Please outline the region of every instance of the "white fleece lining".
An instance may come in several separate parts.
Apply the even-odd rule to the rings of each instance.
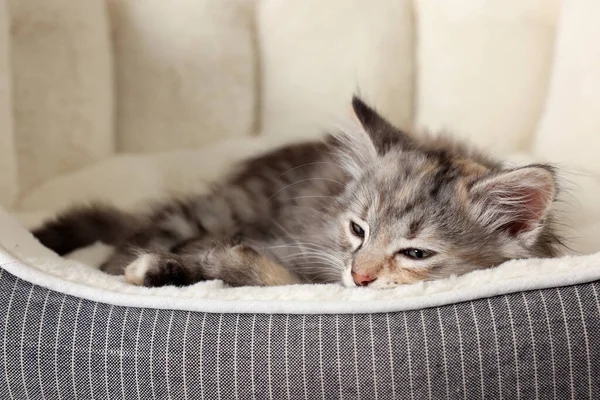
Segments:
[[[302,285],[260,288],[256,287],[228,288],[219,281],[209,281],[182,288],[171,287],[153,288],[140,287],[126,284],[122,277],[109,276],[94,268],[72,260],[63,259],[44,248],[14,219],[0,210],[0,267],[26,281],[62,293],[99,302],[123,306],[219,313],[247,313],[334,314],[389,312],[426,308],[516,292],[583,283],[600,279],[600,253],[587,256],[568,256],[556,259],[544,259],[514,260],[492,269],[477,271],[458,277],[397,287],[393,289],[381,290],[362,288],[346,288],[339,285]]]
[[[481,285],[467,286],[453,290],[427,295],[427,284],[417,284],[423,288],[421,296],[392,299],[348,301],[335,301],[336,285],[321,285],[325,288],[331,287],[333,295],[330,302],[302,301],[237,300],[195,299],[183,297],[160,296],[151,292],[156,289],[140,288],[137,294],[114,292],[70,281],[45,273],[14,258],[4,251],[0,251],[0,267],[23,280],[58,292],[93,301],[122,306],[218,313],[299,314],[340,314],[392,312],[427,308],[517,292],[572,285],[594,281],[600,279],[600,254],[551,260],[534,260],[540,264],[565,263],[570,264],[579,271],[509,279]],[[356,288],[346,290],[359,292],[393,292],[393,290],[383,290]],[[525,260],[513,262],[523,267],[529,262]],[[270,289],[268,288],[252,288],[257,291]],[[292,292],[296,287],[288,287]]]

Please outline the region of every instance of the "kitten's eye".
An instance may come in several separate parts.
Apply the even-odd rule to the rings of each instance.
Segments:
[[[425,250],[410,248],[411,249],[407,249],[400,251],[400,253],[409,258],[414,259],[424,259],[429,257],[434,254]]]
[[[365,234],[365,233],[364,229],[354,222],[350,222],[350,227],[354,235],[361,238],[364,238]]]

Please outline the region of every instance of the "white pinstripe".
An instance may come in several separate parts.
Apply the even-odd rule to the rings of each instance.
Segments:
[[[446,398],[450,398],[449,380],[448,373],[447,353],[446,349],[446,345],[445,334],[441,317],[440,309],[438,306],[437,311],[440,328],[443,359],[444,371],[445,386],[446,390]]]
[[[287,399],[289,400],[291,399],[290,388],[289,374],[288,353],[288,338],[289,318],[289,314],[286,315],[286,316],[284,336],[284,353],[285,371],[286,385],[286,389]]]
[[[55,355],[54,359],[55,365],[55,380],[56,382],[58,399],[60,400],[62,397],[60,391],[59,383],[58,364],[58,343],[61,324],[62,314],[64,308],[64,304],[66,297],[66,293],[62,299],[58,317],[57,322],[57,327],[55,343]]]
[[[482,400],[485,398],[485,389],[484,380],[483,365],[481,348],[480,337],[480,332],[477,318],[474,306],[474,302],[470,301],[471,308],[474,320],[474,325],[476,333],[476,337],[478,353],[479,363],[480,374],[481,392]]]
[[[124,342],[124,336],[127,318],[129,309],[125,307],[125,311],[123,323],[121,335],[120,346],[120,350],[119,354],[120,360],[119,359],[120,376],[121,386],[122,398],[125,399],[124,376],[123,364]]]
[[[42,310],[41,317],[40,326],[38,334],[37,358],[38,377],[40,386],[40,391],[42,395],[42,398],[45,398],[44,388],[42,380],[41,367],[41,343],[42,329],[44,325],[45,310],[46,310],[48,298],[49,298],[50,290],[47,290],[47,294],[46,294]],[[4,270],[0,269],[0,278]],[[91,399],[93,400],[93,395]],[[92,321],[93,323],[93,318]]]
[[[269,398],[273,400],[272,386],[271,355],[271,340],[272,318],[272,314],[270,314],[269,317],[268,325],[267,348],[267,362],[268,382],[268,386]]]
[[[336,348],[337,362],[338,376],[339,390],[340,400],[343,400],[342,381],[341,376],[341,363],[340,350],[339,329],[339,315],[336,314],[335,318],[336,322]]]
[[[552,337],[552,332],[551,325],[546,303],[545,298],[543,291],[539,291],[541,297],[548,328],[549,334],[548,336],[550,348],[551,364],[552,369],[553,389],[553,398],[556,400],[557,398],[556,370],[554,354],[554,349]]]
[[[167,397],[169,400],[171,399],[169,379],[169,351],[170,335],[174,313],[172,309],[169,322],[167,332],[165,351],[165,376],[167,393]],[[218,375],[218,369],[217,371],[217,377]],[[218,353],[217,356],[218,358]]]
[[[88,376],[90,387],[90,396],[91,400],[94,400],[93,386],[92,373],[92,353],[93,355],[92,345],[94,329],[95,319],[97,308],[98,303],[95,303],[92,315],[92,319],[90,333],[88,352]],[[43,326],[43,320],[42,323]]]
[[[410,348],[410,341],[408,328],[406,312],[403,312],[403,317],[404,321],[406,338],[407,352],[407,358],[409,378],[409,382],[410,394],[411,400],[414,400],[414,390],[413,383],[412,368],[412,364]]]
[[[373,379],[375,398],[375,400],[379,399],[378,398],[377,383],[377,374],[375,356],[375,349],[374,338],[373,329],[372,316],[373,315],[369,314],[370,336],[370,340],[372,357]]]
[[[301,342],[302,350],[301,348],[302,364],[303,387],[304,389],[305,399],[308,400],[307,384],[306,373],[306,368],[305,345],[305,315],[303,315],[302,320],[301,338]]]
[[[360,399],[360,383],[359,379],[358,362],[357,345],[356,330],[356,325],[355,316],[353,313],[352,317],[353,339],[354,361],[355,370],[356,378],[356,383],[357,399]]]
[[[136,332],[135,344],[134,359],[134,373],[136,389],[138,400],[141,400],[141,396],[139,383],[138,366],[138,360],[139,338],[139,334],[144,310],[142,307],[138,321]]]
[[[22,328],[21,333],[20,356],[20,365],[24,391],[26,399],[29,400],[29,396],[25,377],[24,362],[24,357],[23,359],[24,351],[24,343],[25,331],[27,316],[29,314],[29,310],[31,298],[34,290],[35,285],[32,284],[28,297],[25,309]]]
[[[393,356],[393,351],[391,337],[391,333],[389,317],[389,313],[386,313],[386,321],[388,340],[388,349],[389,353],[390,371],[391,376],[392,394],[392,398],[394,399],[396,398],[395,389],[395,382]],[[341,386],[341,381],[340,384]]]
[[[591,285],[594,296],[596,303],[598,314],[600,317],[600,302],[598,294],[596,289],[596,285],[597,284],[593,283]]]
[[[425,360],[427,380],[428,395],[428,399],[432,400],[431,379],[431,375],[429,363],[428,347],[427,338],[427,332],[425,324],[424,315],[423,310],[420,310],[420,313],[423,331],[424,339]]]
[[[76,313],[74,325],[73,339],[71,347],[72,347],[71,362],[71,370],[73,387],[74,395],[75,400],[78,399],[76,386],[75,373],[75,348],[76,350],[75,341],[77,336],[78,320],[81,306],[82,302],[82,299],[79,299],[77,308]]]
[[[322,393],[322,399],[325,400],[324,374],[323,369],[323,361],[322,357],[323,355],[322,332],[322,317],[320,314],[319,317],[318,331],[319,347],[319,359],[320,377],[320,381]]]
[[[199,369],[199,382],[201,395],[201,399],[204,399],[204,392],[203,369],[203,344],[204,336],[205,324],[207,313],[204,313],[202,322],[201,326],[200,341],[200,351],[199,356],[200,354]]]
[[[151,334],[150,349],[149,360],[150,378],[150,382],[152,397],[154,399],[156,399],[156,395],[155,391],[153,375],[153,355],[154,341],[156,330],[156,326],[158,318],[159,311],[157,308],[155,311],[155,316],[154,320]],[[203,336],[201,335],[201,341]]]
[[[219,400],[221,399],[220,380],[220,349],[221,333],[221,329],[223,314],[220,314],[217,332],[216,349],[216,367],[215,365],[216,379],[217,397]]]
[[[522,296],[524,301],[527,317],[530,328],[530,332],[532,344],[533,363],[534,371],[534,377],[535,393],[536,399],[539,398],[539,393],[538,372],[537,365],[536,346],[533,325],[531,318],[527,297],[523,291]]]
[[[515,363],[516,383],[517,399],[521,399],[520,386],[519,367],[517,342],[516,333],[514,327],[514,321],[509,299],[507,296],[503,296],[506,302],[509,315],[509,319],[513,340],[514,359]]]
[[[237,363],[238,331],[240,314],[237,314],[235,327],[234,334],[234,350],[233,357],[234,379],[234,395],[236,400],[240,399],[239,398],[238,393],[238,384],[237,367]]]
[[[187,313],[183,336],[182,365],[182,378],[183,384],[184,400],[188,399],[187,389],[186,368],[186,362],[187,364],[186,355],[187,334],[189,322],[191,312],[188,311]],[[235,358],[234,361],[235,364]]]
[[[580,296],[579,291],[577,286],[574,286],[579,307],[583,328],[586,350],[586,354],[588,382],[588,387],[589,399],[592,399],[593,390],[592,385],[591,362],[590,355],[589,341],[587,327],[585,321],[584,313]]]
[[[570,383],[571,399],[575,399],[574,386],[574,381],[572,361],[571,343],[570,334],[568,327],[568,323],[565,309],[561,294],[559,288],[556,288],[560,303],[563,316],[564,324],[566,333],[567,345],[569,364],[569,375]]]
[[[465,370],[464,359],[464,355],[462,339],[462,335],[460,323],[457,310],[456,304],[453,305],[454,308],[457,325],[459,344],[459,349],[461,364],[462,379],[463,387],[464,399],[467,400],[466,381]]]
[[[498,372],[499,396],[499,400],[502,400],[503,396],[502,395],[502,374],[500,360],[499,342],[498,339],[497,330],[494,313],[492,305],[489,297],[487,300],[490,313],[492,321],[492,325],[494,334],[494,339],[495,343],[496,353]]]
[[[600,316],[600,302],[598,294],[594,283],[591,284],[591,285],[594,296],[596,303],[599,316]]]
[[[251,387],[252,399],[256,399],[255,387],[254,376],[254,334],[255,328],[256,314],[253,314],[253,319],[251,329],[251,350],[250,357],[251,363],[250,367],[251,375]]]
[[[112,313],[114,307],[115,306],[111,305],[109,311],[107,322],[106,332],[105,347],[105,352],[104,350],[105,355],[104,359],[105,369],[105,382],[107,397],[107,399],[110,399],[110,390],[108,378],[109,375],[108,370],[108,348],[109,332],[110,324]]]
[[[3,342],[4,367],[8,392],[11,399],[15,399],[14,398],[10,384],[8,370],[7,345],[8,323],[9,318],[15,292],[19,279],[20,278],[16,278],[13,287],[9,301],[8,306],[7,313],[5,318],[5,322]],[[59,320],[60,323],[60,317]]]

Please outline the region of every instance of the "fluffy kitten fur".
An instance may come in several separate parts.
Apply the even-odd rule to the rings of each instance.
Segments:
[[[101,268],[109,274],[124,274],[129,282],[145,286],[186,285],[209,279],[221,279],[231,285],[280,285],[310,282],[335,282],[380,288],[445,277],[494,266],[512,258],[551,257],[557,255],[561,242],[553,227],[551,207],[557,191],[554,168],[539,164],[513,169],[502,169],[499,164],[448,139],[412,137],[396,129],[356,96],[352,103],[358,121],[325,141],[288,146],[246,161],[226,180],[208,194],[168,201],[145,213],[131,214],[106,206],[72,208],[32,232],[42,243],[62,255],[99,240],[117,248]]]

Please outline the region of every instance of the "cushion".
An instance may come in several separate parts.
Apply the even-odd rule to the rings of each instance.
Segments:
[[[10,3],[11,29],[11,58],[15,141],[17,153],[19,185],[22,192],[58,174],[81,168],[110,155],[114,149],[113,122],[113,93],[112,64],[107,17],[104,0],[91,0],[83,2],[66,0],[53,0],[40,2],[36,0],[14,0]]]
[[[549,260],[520,260],[453,279],[404,286],[389,290],[362,288],[349,289],[334,285],[302,285],[274,288],[222,288],[215,280],[183,288],[145,288],[128,285],[119,277],[109,276],[82,264],[62,259],[43,248],[9,216],[0,213],[0,330],[3,342],[1,398],[137,398],[233,397],[280,398],[484,398],[594,398],[600,394],[600,336],[593,333],[600,322],[600,255]]]
[[[598,160],[598,150],[600,146],[600,55],[600,49],[597,45],[597,39],[600,35],[600,4],[592,0],[574,0],[563,3],[549,92],[544,113],[534,143],[533,152],[537,158],[557,164],[563,171],[569,193],[563,206],[566,222],[572,229],[571,236],[577,244],[573,247],[582,252],[588,252],[593,249],[598,250],[591,242],[597,242],[600,237],[600,167]]]
[[[187,1],[183,0],[166,1],[159,0],[141,1],[109,0],[115,56],[115,82],[117,101],[116,137],[118,150],[125,152],[148,152],[197,147],[228,138],[248,136],[254,131],[256,101],[257,65],[254,31],[254,0],[228,0],[226,5],[220,0]]]
[[[359,93],[395,124],[406,129],[412,126],[414,79],[414,40],[411,2],[407,0],[381,0],[374,2],[359,0],[337,0],[331,1],[309,0],[268,0],[260,2],[258,16],[258,37],[260,48],[262,87],[261,124],[263,134],[298,136],[315,135],[337,123],[339,116],[348,114],[350,99],[353,93]]]
[[[469,0],[442,2],[435,0],[415,1],[418,33],[417,58],[418,65],[416,110],[418,128],[432,131],[447,131],[497,153],[504,153],[529,149],[542,109],[547,90],[555,33],[555,24],[559,7],[558,0],[489,1]]]
[[[0,0],[0,133],[0,172],[0,205],[7,207],[11,206],[17,193],[17,179],[16,154],[14,142],[12,112],[11,74],[9,57],[10,43],[9,21],[7,17],[7,11],[8,7],[7,0]]]
[[[0,268],[0,330],[3,342],[0,394],[3,398],[145,398],[168,399],[202,398],[347,399],[361,398],[442,399],[509,399],[558,398],[592,399],[600,397],[600,335],[593,334],[600,321],[597,304],[598,282],[519,293],[424,309],[375,313],[276,313],[236,312],[233,303],[229,312],[186,311],[174,306],[163,309],[121,305],[69,295],[16,277]]]
[[[600,3],[593,0],[573,0],[564,3],[559,28],[559,34],[554,59],[553,73],[546,107],[534,145],[534,153],[547,159],[578,167],[587,172],[600,175],[600,164],[598,160],[598,149],[600,149],[600,77],[600,48],[597,44],[597,39],[600,35]]]

